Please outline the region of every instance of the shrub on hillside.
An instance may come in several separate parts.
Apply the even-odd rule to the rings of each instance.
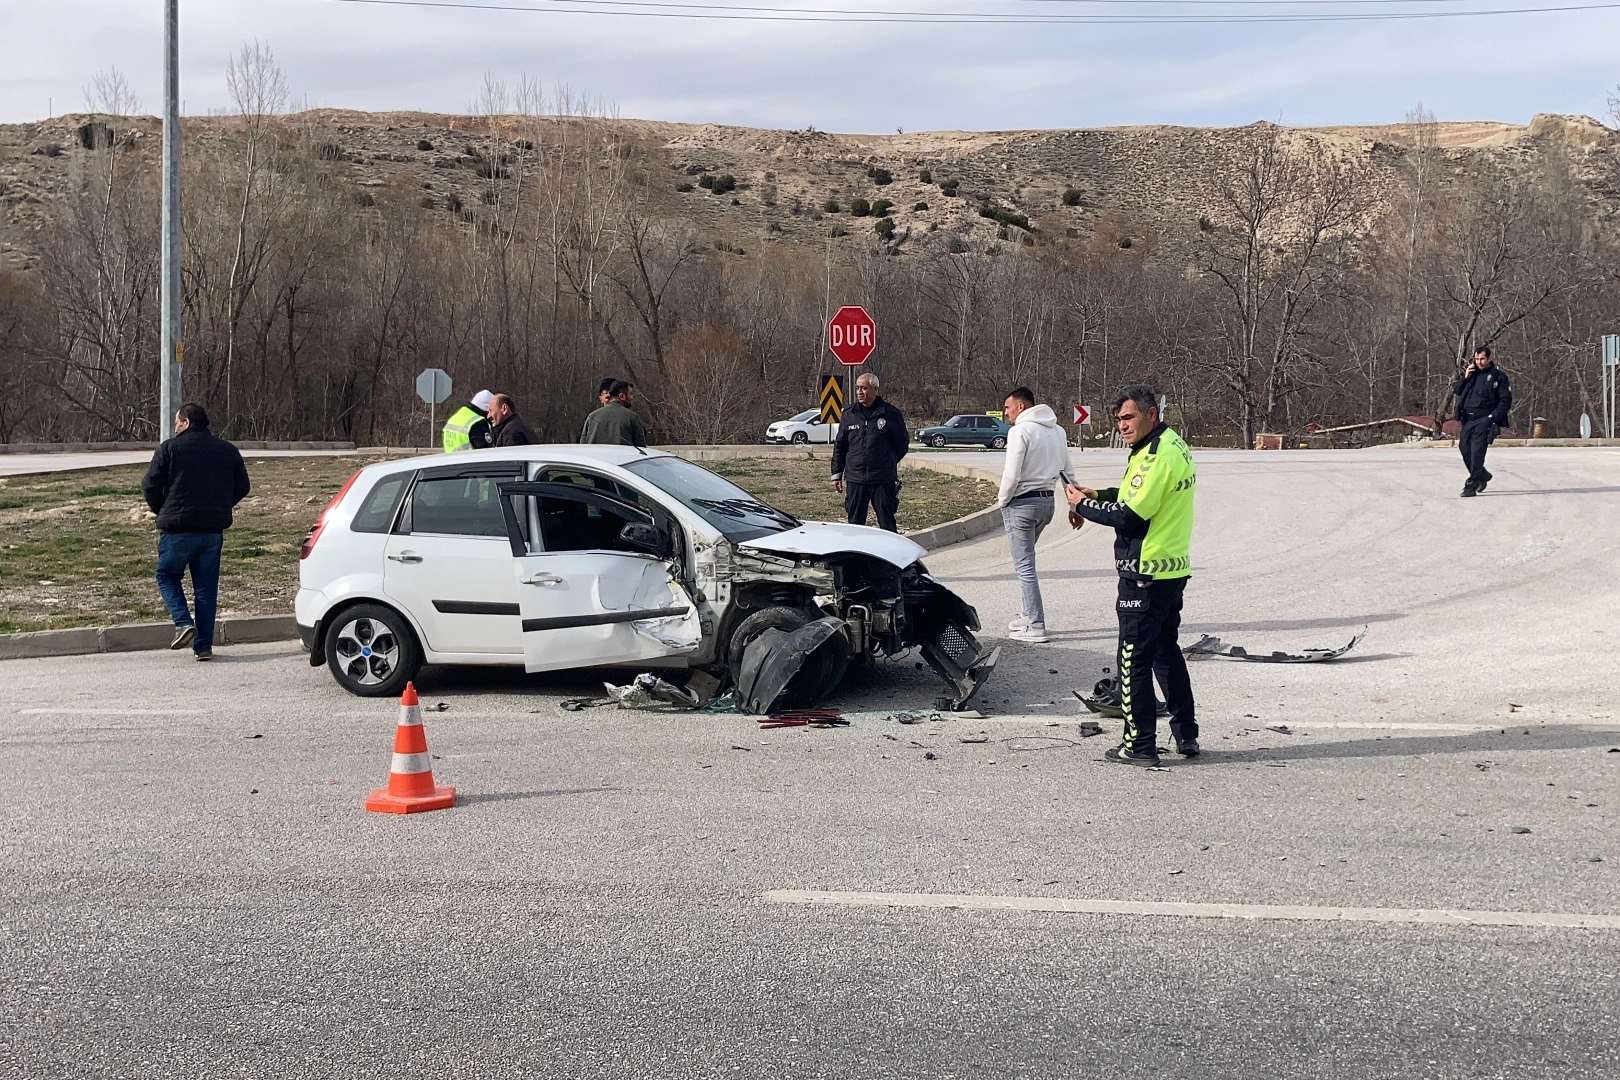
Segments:
[[[875,166],[868,169],[867,175],[876,185],[881,186],[887,185],[891,183],[893,178],[890,170]]]
[[[434,145],[430,140],[424,139],[420,139],[416,145],[418,150],[424,152],[430,152],[434,150]]]
[[[1061,199],[1063,205],[1068,206],[1076,206],[1080,204],[1081,200],[1081,192],[1073,188],[1068,188],[1063,193]]]
[[[927,184],[932,182],[931,170],[925,168],[919,171],[918,178],[921,182]]]
[[[874,231],[878,237],[884,240],[890,240],[896,230],[896,225],[893,218],[883,217],[874,223]]]
[[[851,201],[850,208],[850,212],[852,216],[859,217],[869,216],[872,212],[871,204],[865,198],[856,198]]]

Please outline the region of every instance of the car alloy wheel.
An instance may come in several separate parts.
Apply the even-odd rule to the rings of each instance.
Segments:
[[[391,696],[403,692],[404,684],[415,676],[421,665],[421,656],[413,635],[402,616],[380,605],[363,604],[340,613],[325,636],[328,665],[339,684],[351,693],[361,696]]]
[[[801,431],[792,433],[791,442],[795,444],[807,444],[809,440],[807,433]]]
[[[941,448],[947,445],[946,437],[941,434],[935,434],[929,441],[930,445],[936,448]]]
[[[1002,436],[993,437],[990,443],[991,448],[996,449],[1004,449],[1007,443],[1006,437]]]

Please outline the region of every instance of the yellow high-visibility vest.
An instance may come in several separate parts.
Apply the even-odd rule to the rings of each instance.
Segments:
[[[470,406],[463,406],[451,416],[443,429],[442,442],[444,452],[448,453],[471,448],[470,431],[475,424],[485,417]]]

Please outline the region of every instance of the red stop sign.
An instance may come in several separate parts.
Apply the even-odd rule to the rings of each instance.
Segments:
[[[857,366],[863,364],[875,350],[876,340],[876,323],[861,306],[844,306],[831,318],[828,328],[828,341],[830,350],[845,366]]]

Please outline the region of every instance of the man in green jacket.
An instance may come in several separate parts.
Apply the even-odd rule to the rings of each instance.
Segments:
[[[1067,484],[1071,525],[1078,529],[1086,519],[1116,529],[1114,553],[1119,580],[1117,610],[1119,629],[1118,675],[1125,723],[1124,741],[1104,754],[1110,762],[1157,767],[1155,675],[1164,691],[1177,753],[1189,758],[1199,755],[1195,706],[1186,663],[1177,640],[1185,586],[1190,573],[1190,552],[1196,472],[1190,449],[1180,436],[1161,422],[1156,392],[1146,386],[1132,386],[1118,393],[1110,406],[1130,453],[1121,487],[1098,491]]]
[[[634,386],[628,382],[616,381],[609,390],[610,399],[607,404],[591,412],[585,422],[580,442],[584,443],[628,445],[643,447],[647,445],[646,429],[631,407]]]

